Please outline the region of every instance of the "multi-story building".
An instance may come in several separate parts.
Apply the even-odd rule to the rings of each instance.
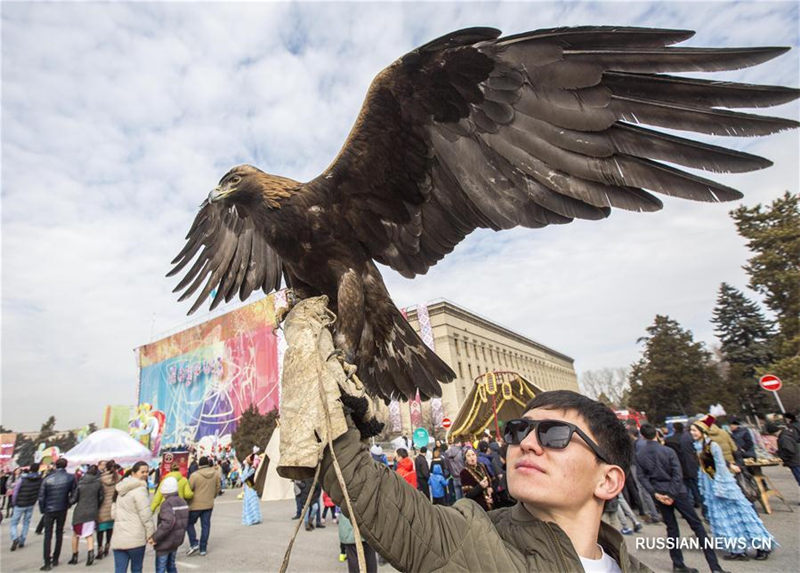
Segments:
[[[564,389],[579,391],[572,358],[465,309],[449,301],[441,299],[426,305],[429,318],[436,352],[454,371],[457,377],[452,383],[443,385],[442,401],[445,415],[452,418],[471,389],[475,378],[489,371],[515,371],[543,390]],[[417,307],[411,307],[405,310],[409,324],[419,333],[420,327]],[[402,409],[404,431],[410,426],[408,407],[404,405]],[[427,407],[423,404],[423,413]]]

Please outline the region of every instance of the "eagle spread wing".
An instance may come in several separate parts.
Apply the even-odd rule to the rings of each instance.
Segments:
[[[759,64],[786,52],[785,48],[684,48],[671,46],[692,36],[688,31],[633,28],[586,27],[549,29],[503,37],[493,28],[474,28],[455,32],[415,49],[382,71],[372,83],[357,121],[339,155],[321,176],[305,184],[267,174],[251,166],[238,166],[225,175],[198,214],[170,274],[175,275],[197,258],[175,291],[185,289],[181,301],[201,289],[191,313],[216,289],[211,308],[239,293],[243,301],[256,287],[268,292],[279,287],[282,273],[306,293],[327,293],[338,309],[337,340],[357,361],[370,391],[380,396],[440,395],[438,383],[455,377],[451,369],[424,345],[393,305],[372,259],[390,266],[408,278],[425,272],[476,228],[506,229],[519,225],[534,228],[608,216],[611,207],[652,212],[663,205],[651,192],[702,201],[723,201],[741,198],[740,192],[682,169],[691,168],[714,172],[743,172],[770,166],[767,159],[651,129],[656,128],[729,136],[763,135],[799,126],[794,120],[731,111],[735,109],[773,106],[798,98],[798,89],[693,79],[671,73],[731,70]]]
[[[585,27],[540,30],[502,38],[495,28],[475,28],[455,32],[415,49],[381,72],[372,84],[355,125],[336,160],[312,185],[328,188],[363,245],[376,260],[409,277],[424,273],[476,228],[507,229],[518,225],[534,228],[608,216],[611,207],[637,211],[657,211],[663,204],[648,191],[699,201],[726,201],[742,197],[738,191],[662,162],[715,172],[743,172],[768,167],[772,162],[756,156],[641,127],[645,125],[717,135],[742,136],[764,135],[799,126],[796,121],[732,111],[728,109],[774,106],[798,98],[798,89],[704,80],[664,74],[670,72],[731,70],[759,64],[784,53],[788,48],[682,48],[669,46],[693,36],[693,31],[631,28]]]
[[[238,292],[241,300],[247,299],[254,290],[260,288],[266,293],[280,288],[282,269],[280,258],[266,241],[261,230],[257,228],[253,217],[249,210],[238,205],[226,205],[205,200],[186,237],[187,242],[182,250],[171,262],[174,266],[167,276],[173,276],[182,270],[200,252],[195,262],[172,292],[186,289],[178,301],[183,301],[194,293],[205,283],[189,313],[193,313],[206,299],[216,289],[210,309],[215,309],[223,300],[228,303]]]

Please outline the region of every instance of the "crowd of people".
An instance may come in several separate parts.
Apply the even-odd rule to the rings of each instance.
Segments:
[[[766,560],[778,544],[759,516],[742,480],[751,469],[745,461],[769,454],[779,457],[800,484],[800,426],[795,417],[787,413],[783,427],[768,422],[762,435],[732,416],[727,430],[710,415],[659,429],[650,424],[625,428],[614,420],[623,432],[582,423],[584,417],[609,414],[593,402],[569,397],[562,410],[580,412],[567,420],[512,420],[505,425],[503,438],[487,432],[477,440],[459,439],[416,449],[406,441],[387,455],[379,444],[373,444],[367,453],[371,464],[397,475],[404,488],[417,490],[405,503],[453,506],[462,515],[472,506],[487,514],[502,539],[506,534],[497,512],[533,496],[521,484],[520,475],[556,474],[555,469],[544,464],[537,456],[567,448],[573,434],[579,435],[597,461],[610,466],[594,476],[606,484],[584,501],[602,499],[600,519],[625,537],[647,526],[665,525],[667,539],[680,539],[677,514],[681,515],[695,534],[711,571],[722,571],[715,545],[707,539],[726,540],[723,558],[733,560]],[[44,535],[42,571],[48,571],[59,564],[68,509],[72,508],[71,564],[79,564],[81,540],[87,545],[86,565],[113,555],[115,572],[142,571],[147,545],[154,547],[156,572],[175,572],[177,550],[188,536],[188,555],[207,555],[214,503],[225,485],[242,485],[242,525],[255,525],[263,520],[254,478],[261,459],[255,451],[240,464],[201,456],[192,461],[185,476],[177,462],[163,476],[154,475],[146,461],[137,462],[125,470],[109,459],[68,474],[64,457],[45,468],[35,463],[3,475],[3,508],[10,520],[11,552],[24,549],[36,505],[42,516],[35,530]],[[375,546],[387,553],[366,518],[358,541],[352,523],[335,502],[342,497],[335,484],[306,479],[295,481],[296,519],[302,519],[308,532],[336,523],[339,534],[339,558],[352,571],[358,571],[357,546],[362,545],[368,573],[373,573],[384,558],[376,554]],[[558,525],[570,536],[571,547],[584,567],[598,560],[579,552],[592,544],[578,546],[584,536],[564,516]],[[599,525],[595,538],[601,540],[599,560],[622,559],[618,541]],[[685,563],[679,542],[668,546],[674,571],[696,572]],[[548,503],[538,502],[547,512],[532,504],[527,514],[515,508],[515,519],[530,520],[532,515],[548,515]],[[463,498],[476,502],[471,506],[455,503]],[[556,495],[570,496],[549,482]],[[508,474],[516,469],[516,487]],[[543,410],[556,408],[543,401]],[[529,442],[528,435],[536,435],[536,442]],[[470,508],[470,520],[478,519]]]
[[[148,478],[153,475],[147,461],[138,461],[126,469],[111,460],[103,460],[71,473],[67,472],[68,460],[62,457],[45,468],[36,463],[4,477],[4,499],[11,511],[10,532],[12,552],[25,548],[34,509],[37,504],[42,517],[35,532],[43,535],[43,564],[39,570],[49,571],[60,564],[64,532],[68,511],[72,508],[72,554],[68,564],[79,564],[79,544],[83,539],[87,545],[86,566],[92,565],[95,561],[113,556],[115,573],[142,572],[146,548],[149,544],[155,552],[155,569],[157,573],[176,572],[176,553],[187,535],[189,540],[188,554],[206,555],[211,529],[211,517],[216,497],[220,495],[224,479],[222,469],[207,457],[202,456],[192,462],[186,478],[182,473],[178,464],[172,464],[169,472],[156,481],[152,498]],[[260,509],[256,500],[256,517],[252,515],[253,502],[246,490],[253,487],[253,459],[251,455],[242,466],[244,471],[245,507],[250,513],[248,524],[260,522]],[[200,521],[200,534],[198,539],[196,525]]]

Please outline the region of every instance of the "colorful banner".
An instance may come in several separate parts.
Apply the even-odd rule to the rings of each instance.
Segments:
[[[184,477],[188,477],[189,456],[189,452],[185,451],[175,451],[171,452],[167,452],[162,455],[160,466],[160,475],[162,480],[171,470],[171,466],[176,462],[179,466],[179,470]]]
[[[4,471],[11,468],[10,467],[13,457],[15,447],[16,437],[16,433],[4,433],[0,435],[0,467]]]
[[[104,411],[102,428],[116,428],[124,431],[128,431],[130,422],[135,414],[135,407],[126,405],[116,405],[118,406],[107,405]]]
[[[275,332],[274,296],[270,295],[258,301],[153,343],[139,347],[140,378],[137,417],[133,420],[131,432],[157,454],[159,447],[194,444],[206,451],[216,451],[230,443],[230,436],[235,430],[242,413],[252,404],[263,414],[279,406],[278,346]]]
[[[427,306],[423,304],[417,306],[417,315],[419,323],[420,332],[420,336],[425,343],[431,350],[435,352],[435,342]],[[432,398],[430,402],[431,410],[432,424],[433,428],[440,428],[445,415],[441,398]]]

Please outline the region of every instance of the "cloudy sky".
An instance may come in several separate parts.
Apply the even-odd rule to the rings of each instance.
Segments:
[[[60,429],[100,420],[105,404],[134,403],[138,380],[133,349],[210,315],[187,319],[188,302],[179,304],[171,291],[176,281],[164,278],[200,203],[229,167],[244,162],[299,180],[311,179],[327,166],[348,133],[372,77],[395,58],[422,43],[457,28],[478,25],[499,27],[507,34],[551,26],[594,24],[647,25],[698,30],[689,46],[784,45],[796,50],[754,69],[722,75],[724,79],[798,86],[798,6],[797,2],[687,3],[305,3],[2,3],[2,424],[18,430],[36,429],[49,414],[56,415]],[[703,341],[715,342],[709,319],[722,280],[744,289],[747,281],[741,267],[749,255],[727,212],[735,206],[666,200],[663,212],[645,215],[616,212],[603,222],[581,222],[534,231],[476,232],[425,276],[409,281],[386,268],[384,275],[395,301],[402,307],[443,297],[574,357],[577,371],[629,365],[640,356],[636,342],[657,313],[671,315]],[[777,164],[766,171],[718,179],[745,192],[744,205],[768,202],[785,190],[798,191],[798,133],[734,142],[735,147],[770,158]],[[777,115],[798,117],[797,104],[775,109]]]

